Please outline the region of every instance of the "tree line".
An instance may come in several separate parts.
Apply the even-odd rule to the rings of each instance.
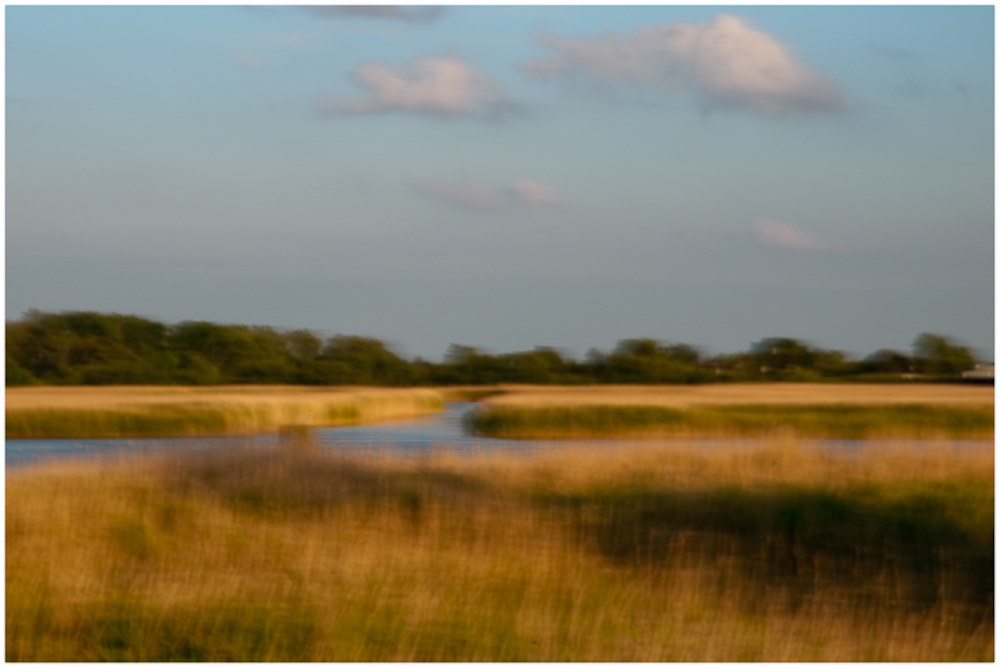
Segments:
[[[132,315],[79,312],[46,313],[33,310],[6,325],[6,385],[187,385],[256,384],[408,386],[461,385],[507,383],[560,384],[863,380],[868,381],[896,381],[906,378],[951,379],[974,367],[976,361],[968,349],[941,335],[923,333],[914,340],[911,354],[894,350],[879,350],[860,360],[851,360],[843,352],[820,349],[793,338],[769,338],[756,342],[745,352],[707,357],[696,347],[686,344],[669,344],[646,338],[621,340],[610,353],[592,349],[583,361],[570,358],[548,346],[506,354],[490,354],[470,346],[451,345],[442,363],[403,359],[376,338],[339,335],[323,338],[305,329],[280,331],[270,327],[220,324],[195,320],[169,325]]]

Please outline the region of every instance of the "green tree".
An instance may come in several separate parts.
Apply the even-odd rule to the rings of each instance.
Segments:
[[[337,368],[347,371],[347,378],[343,381],[350,384],[373,385],[409,385],[417,375],[411,365],[393,353],[379,340],[365,337],[337,335],[328,339],[320,352],[319,361],[340,364]]]
[[[13,359],[7,355],[5,369],[5,386],[10,387],[31,385],[36,382],[33,376]]]
[[[898,351],[887,349],[881,349],[864,358],[860,366],[862,372],[877,373],[892,373],[901,374],[910,372],[912,370],[913,360],[908,356]]]
[[[934,375],[958,375],[962,372],[974,368],[975,360],[967,348],[959,345],[949,338],[944,336],[928,333],[922,333],[915,339],[913,346],[916,368],[923,373]]]

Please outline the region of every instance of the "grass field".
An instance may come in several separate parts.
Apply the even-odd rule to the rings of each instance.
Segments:
[[[983,439],[994,434],[993,388],[949,385],[897,386],[777,384],[754,386],[569,388],[512,388],[508,393],[484,398],[481,409],[469,417],[468,427],[479,435],[503,438],[760,438],[786,432],[803,438],[891,438],[914,439],[947,438]]]
[[[128,460],[106,464],[54,463],[8,473],[6,513],[6,656],[8,660],[264,660],[751,661],[993,661],[994,457],[992,446],[902,443],[837,454],[785,439],[751,446],[648,443],[615,447],[574,445],[533,455],[338,456],[314,451],[252,450]]]
[[[502,385],[497,388],[503,393],[483,399],[488,406],[523,406],[648,405],[675,408],[733,405],[827,405],[846,404],[873,406],[911,404],[974,407],[994,404],[994,388],[989,386],[946,384],[879,385],[838,383],[770,383],[766,384],[663,385],[563,387],[558,386]]]
[[[851,405],[825,405],[805,406],[772,404],[719,406],[680,409],[655,406],[553,406],[537,408],[514,406],[501,406],[473,412],[466,421],[470,431],[482,436],[515,439],[603,438],[760,438],[786,432],[805,438],[858,439],[874,438],[949,439],[982,439],[992,437],[994,432],[994,412],[992,406],[978,407],[918,405],[863,406]]]
[[[170,387],[7,388],[6,393],[6,438],[106,438],[268,433],[289,426],[330,426],[409,417],[441,410],[443,403],[440,392],[424,389],[387,389],[375,388],[321,389],[278,386],[231,386],[206,388]]]

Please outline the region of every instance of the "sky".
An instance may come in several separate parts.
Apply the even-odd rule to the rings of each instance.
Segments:
[[[379,6],[6,6],[6,318],[15,321],[30,309],[130,313],[165,322],[202,320],[377,337],[405,356],[439,360],[453,342],[500,354],[551,345],[575,357],[638,336],[702,346],[707,354],[743,351],[764,337],[787,336],[862,357],[884,347],[906,352],[921,331],[951,336],[988,361],[994,352],[994,10],[992,6]]]

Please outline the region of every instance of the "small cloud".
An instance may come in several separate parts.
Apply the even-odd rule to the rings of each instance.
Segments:
[[[519,62],[518,69],[535,80],[581,79],[607,84],[646,88],[672,93],[688,90],[695,94],[701,107],[706,110],[724,107],[749,109],[763,116],[777,116],[820,111],[839,111],[845,107],[839,89],[827,78],[798,64],[786,47],[768,34],[755,29],[739,17],[721,14],[707,22],[699,23],[676,22],[637,28],[627,36],[611,31],[594,38],[562,38],[549,35],[541,38],[539,44],[552,50],[552,54],[544,58]]]
[[[561,203],[560,198],[554,194],[551,190],[542,184],[536,181],[524,179],[513,182],[506,189],[507,194],[518,202],[527,206],[538,207],[551,206],[556,205]]]
[[[482,210],[498,209],[514,206],[539,207],[553,206],[561,203],[561,199],[548,187],[536,181],[525,179],[515,181],[504,187],[496,188],[480,184],[450,182],[426,179],[412,179],[409,184],[421,194],[436,201]]]
[[[406,112],[438,117],[476,117],[488,120],[495,120],[519,112],[519,105],[501,95],[488,79],[455,56],[422,56],[411,61],[406,68],[397,69],[375,62],[364,63],[355,69],[352,76],[356,83],[370,91],[366,97],[329,100],[322,110],[328,115],[347,116],[389,112]]]
[[[440,6],[402,6],[380,5],[350,5],[334,6],[306,5],[299,8],[317,17],[334,19],[345,18],[367,18],[393,20],[415,23],[427,23],[435,21],[441,17],[445,8]]]
[[[757,220],[752,228],[754,239],[758,244],[798,250],[836,250],[841,249],[845,246],[840,242],[820,238],[799,229],[789,224],[777,221],[765,219]]]

